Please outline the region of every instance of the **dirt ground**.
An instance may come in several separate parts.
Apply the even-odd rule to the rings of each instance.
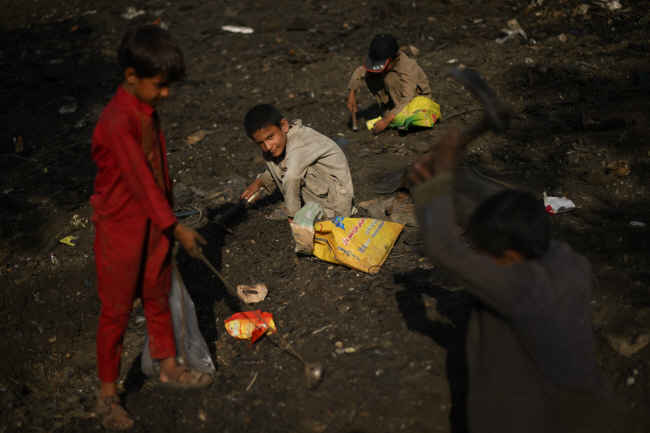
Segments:
[[[176,259],[197,308],[200,326],[218,370],[212,387],[188,392],[160,389],[140,372],[140,355],[145,333],[141,306],[136,307],[126,337],[122,381],[125,405],[139,421],[133,431],[322,432],[464,432],[463,397],[466,386],[463,334],[472,298],[421,256],[418,228],[406,226],[380,272],[370,275],[294,254],[288,223],[264,218],[280,200],[274,195],[252,206],[225,232],[210,220],[230,207],[242,190],[264,168],[259,150],[242,131],[245,112],[260,101],[275,104],[289,120],[298,118],[321,133],[354,142],[344,148],[353,176],[357,202],[378,198],[377,183],[411,161],[451,128],[466,128],[482,116],[480,110],[449,117],[480,105],[448,72],[461,65],[477,69],[502,98],[517,107],[508,133],[485,136],[472,143],[466,163],[484,174],[539,195],[568,196],[580,209],[552,217],[554,237],[568,242],[592,261],[594,274],[594,317],[600,366],[613,390],[642,412],[650,409],[650,277],[648,269],[648,228],[630,222],[650,223],[650,124],[650,27],[649,2],[622,0],[621,8],[612,10],[600,1],[554,0],[484,2],[472,0],[360,2],[338,0],[276,1],[40,1],[4,0],[0,30],[0,431],[74,432],[101,429],[89,410],[95,387],[95,336],[99,309],[92,243],[94,234],[89,203],[95,171],[90,155],[91,134],[96,120],[120,82],[115,49],[128,27],[161,19],[184,50],[189,78],[173,86],[171,97],[159,107],[179,211],[200,209],[203,213],[184,220],[207,238],[206,256],[235,284],[266,282],[270,295],[259,307],[273,314],[279,330],[307,360],[324,363],[325,375],[318,389],[308,390],[301,365],[265,337],[252,348],[226,334],[222,322],[241,308],[209,270],[180,251]],[[374,137],[367,129],[351,132],[346,89],[351,73],[364,60],[369,42],[375,33],[391,33],[427,73],[434,98],[441,106],[444,119],[433,129],[404,134],[394,130]],[[528,37],[515,36],[501,45],[494,41],[514,18]],[[247,35],[222,31],[224,25],[249,26],[255,31]],[[357,99],[364,110],[373,102],[364,88]],[[191,145],[186,138],[202,129],[210,133]],[[23,152],[15,154],[14,133],[25,139]],[[130,6],[145,13],[130,19],[122,17]],[[58,242],[70,234],[79,238],[76,247]],[[607,166],[625,160],[630,173]]]

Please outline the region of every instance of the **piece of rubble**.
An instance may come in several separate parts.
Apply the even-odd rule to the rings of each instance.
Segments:
[[[268,290],[265,284],[261,283],[252,286],[242,285],[237,285],[237,293],[240,299],[244,302],[249,304],[263,301],[266,297],[268,293]]]

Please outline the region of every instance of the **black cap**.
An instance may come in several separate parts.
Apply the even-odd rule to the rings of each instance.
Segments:
[[[365,60],[364,65],[365,69],[370,72],[377,73],[384,70],[390,58],[394,57],[399,51],[399,47],[396,39],[392,36],[388,34],[377,34],[370,43],[369,53]]]

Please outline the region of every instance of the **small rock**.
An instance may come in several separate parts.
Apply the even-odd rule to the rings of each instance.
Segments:
[[[350,306],[346,305],[342,305],[338,307],[338,311],[343,314],[344,313],[348,312],[350,310]]]
[[[560,34],[558,37],[559,41],[564,43],[567,42],[567,36],[563,34]]]
[[[507,28],[512,30],[521,29],[521,27],[517,20],[516,19],[512,19],[507,22]]]
[[[409,148],[410,149],[415,152],[423,154],[428,152],[430,148],[430,144],[426,142],[418,141],[407,144]]]
[[[198,416],[201,421],[205,422],[207,418],[207,414],[203,410],[199,410],[198,415]]]

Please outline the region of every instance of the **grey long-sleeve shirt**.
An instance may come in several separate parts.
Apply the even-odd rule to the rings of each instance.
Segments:
[[[538,261],[522,261],[509,266],[500,265],[487,256],[470,251],[454,234],[453,175],[435,177],[412,190],[418,210],[418,217],[428,257],[472,293],[478,301],[471,314],[467,335],[467,349],[469,376],[468,419],[471,433],[610,431],[612,420],[619,414],[609,399],[604,381],[597,367],[591,308],[591,269],[587,258],[572,251],[566,244],[554,242]]]
[[[397,115],[417,96],[431,97],[431,92],[427,78],[424,72],[415,60],[408,58],[405,53],[400,51],[400,57],[393,69],[387,73],[370,73],[362,66],[358,67],[353,73],[347,89],[354,89],[356,93],[360,90],[362,82],[365,80],[369,90],[383,111],[390,110],[390,113]]]
[[[339,146],[329,138],[308,127],[303,126],[301,120],[295,120],[290,123],[285,151],[281,157],[275,158],[266,153],[262,154],[267,164],[267,170],[258,176],[271,193],[279,186],[284,196],[287,215],[292,216],[307,202],[319,202],[329,216],[352,216],[356,211],[353,204],[354,191],[347,159]]]

